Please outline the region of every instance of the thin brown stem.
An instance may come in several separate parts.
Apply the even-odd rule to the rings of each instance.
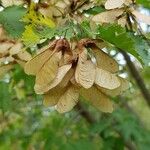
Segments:
[[[142,93],[145,100],[150,107],[150,94],[147,88],[146,87],[146,86],[141,76],[140,75],[140,74],[135,66],[131,60],[130,56],[125,52],[126,51],[121,50],[120,51],[124,57],[127,63],[129,70],[131,74],[134,78],[138,86],[141,91],[141,93]]]

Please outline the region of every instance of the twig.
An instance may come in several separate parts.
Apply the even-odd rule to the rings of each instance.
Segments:
[[[120,51],[124,57],[126,61],[130,72],[134,78],[143,95],[144,98],[149,106],[150,106],[150,94],[147,88],[146,87],[146,86],[141,76],[140,75],[140,74],[135,66],[131,60],[130,56],[125,52],[126,51],[121,50]]]

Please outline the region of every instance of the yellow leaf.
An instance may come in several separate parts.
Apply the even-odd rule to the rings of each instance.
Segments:
[[[107,54],[101,50],[95,47],[94,49],[93,47],[93,50],[95,54],[96,59],[98,68],[100,68],[108,71],[112,73],[115,73],[119,71],[119,66],[117,62]]]
[[[95,84],[101,87],[108,89],[114,89],[120,86],[120,82],[119,78],[115,75],[105,70],[98,68],[96,68],[96,71]]]
[[[52,57],[46,62],[45,63],[36,75],[36,82],[34,88],[35,92],[38,94],[44,94],[42,93],[47,92],[48,88],[47,88],[54,79],[55,78],[58,71],[59,63],[59,62],[61,58],[62,54],[61,52],[57,52],[55,53],[54,53]],[[46,91],[44,90],[47,89]]]
[[[55,27],[55,23],[50,19],[46,17],[44,17],[41,15],[39,15],[39,20],[36,21],[36,23],[40,24],[41,22],[41,24],[49,26],[50,28],[54,28]]]
[[[69,86],[67,90],[65,92],[60,98],[56,106],[56,110],[60,113],[64,113],[69,111],[73,109],[73,108],[77,103],[79,99],[79,95],[78,88],[74,87],[76,86],[70,85],[72,86]]]
[[[93,86],[89,89],[83,89],[83,87],[80,91],[80,94],[87,100],[95,107],[101,111],[107,113],[111,113],[113,110],[113,105],[112,103],[107,96],[100,92],[96,87]]]
[[[40,12],[35,11],[36,5],[34,2],[31,2],[29,9],[28,15],[27,13],[22,20],[25,22],[30,23],[33,25],[38,25],[36,24],[41,25],[45,25],[51,27],[49,28],[54,28],[55,27],[55,23],[49,18],[46,17],[39,13]]]
[[[27,25],[26,27],[25,25],[25,30],[22,35],[22,39],[25,44],[25,45],[30,46],[31,46],[38,43],[40,41],[40,37],[34,32],[33,27],[32,25]]]

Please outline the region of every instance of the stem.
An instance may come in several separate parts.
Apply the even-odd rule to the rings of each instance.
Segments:
[[[129,70],[131,74],[134,78],[138,86],[141,91],[141,93],[142,93],[145,100],[150,107],[150,94],[147,88],[146,87],[146,86],[141,76],[140,75],[140,74],[135,66],[131,60],[130,56],[125,52],[126,51],[121,50],[120,51],[124,57],[127,63]]]

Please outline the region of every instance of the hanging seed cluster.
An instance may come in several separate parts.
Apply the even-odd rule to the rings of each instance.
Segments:
[[[99,48],[95,42],[89,39],[83,39],[77,42],[73,48],[71,48],[70,43],[65,39],[60,39],[52,42],[52,43],[29,61],[25,64],[25,71],[27,74],[36,76],[35,84],[34,88],[36,93],[44,95],[44,104],[47,106],[55,106],[57,111],[61,113],[67,112],[71,110],[78,102],[81,95],[83,97],[100,110],[104,112],[113,112],[113,105],[108,96],[114,96],[119,94],[123,91],[128,88],[128,82],[124,79],[116,75],[118,71],[118,66],[117,62]]]

